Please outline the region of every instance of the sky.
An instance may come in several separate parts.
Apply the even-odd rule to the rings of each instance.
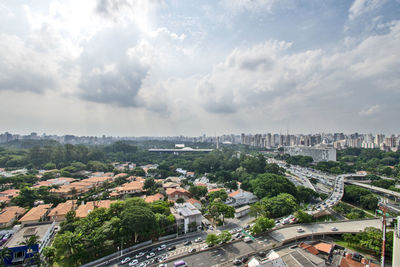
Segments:
[[[122,0],[90,0],[48,1],[0,0],[0,132],[90,135],[141,136],[187,135],[192,136],[237,133],[261,133],[274,132],[305,133],[330,132],[399,133],[400,95],[400,0]]]

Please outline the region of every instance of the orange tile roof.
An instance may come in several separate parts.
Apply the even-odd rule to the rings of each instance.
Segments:
[[[188,202],[192,204],[199,203],[197,204],[201,204],[201,202],[200,201],[193,198],[188,199],[186,202]]]
[[[324,252],[328,254],[330,254],[331,250],[332,250],[333,246],[332,244],[322,243],[323,242],[319,243],[315,245],[314,245],[317,250],[320,251]]]
[[[236,191],[235,191],[231,193],[227,196],[232,197],[233,197],[241,193],[241,192],[242,191],[238,190]]]
[[[157,194],[148,196],[145,198],[145,202],[149,203],[160,200],[164,199],[164,196],[162,194],[158,193]]]
[[[341,259],[340,266],[341,267],[367,267],[365,266],[374,267],[379,267],[379,265],[375,264],[370,262],[369,264],[361,262],[356,261],[352,259],[351,258],[351,253],[349,256],[347,255]]]
[[[126,173],[120,173],[114,176],[116,178],[125,176],[129,175]]]
[[[19,189],[10,189],[0,192],[0,195],[2,195],[14,197],[18,195],[19,195],[20,191]]]
[[[166,194],[169,195],[178,193],[185,194],[190,194],[189,191],[186,190],[182,188],[167,188],[166,190]]]
[[[216,188],[214,189],[209,189],[208,192],[214,192],[222,190],[225,190],[225,188]]]
[[[313,246],[305,243],[300,243],[300,245],[299,246],[303,248],[304,249],[305,249],[309,252],[314,255],[318,255],[319,253],[317,249]]]
[[[55,216],[59,216],[66,215],[69,211],[73,209],[76,204],[76,201],[74,200],[69,200],[69,201],[62,203],[58,204],[57,207],[53,208],[48,215],[50,217]]]
[[[2,202],[6,203],[6,204],[10,202],[11,199],[7,196],[0,196],[0,202]]]
[[[4,224],[9,222],[15,218],[25,213],[26,211],[27,210],[18,206],[11,206],[5,208],[0,215],[0,224]]]
[[[84,218],[88,216],[88,214],[96,208],[109,208],[111,204],[112,203],[116,201],[106,200],[102,200],[100,201],[95,201],[87,202],[86,204],[82,204],[77,208],[76,213],[76,217],[80,218]]]
[[[21,222],[34,221],[38,221],[45,215],[49,208],[50,209],[52,205],[53,204],[45,204],[34,207],[25,214],[19,221]]]
[[[123,186],[117,188],[117,190],[118,192],[125,191],[139,190],[143,190],[144,183],[141,181],[134,181],[132,182],[126,183],[122,185]]]

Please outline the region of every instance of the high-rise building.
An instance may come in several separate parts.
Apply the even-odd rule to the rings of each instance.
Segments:
[[[375,139],[375,144],[378,148],[381,144],[382,143],[383,143],[385,136],[384,134],[376,134]]]

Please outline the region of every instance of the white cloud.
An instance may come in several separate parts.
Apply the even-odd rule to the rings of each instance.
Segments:
[[[359,16],[368,12],[370,12],[379,8],[387,1],[385,0],[355,0],[349,10],[349,19],[352,20]]]
[[[359,115],[364,116],[371,116],[376,114],[380,112],[381,108],[380,105],[376,105],[372,106],[366,109],[360,111],[359,114]]]

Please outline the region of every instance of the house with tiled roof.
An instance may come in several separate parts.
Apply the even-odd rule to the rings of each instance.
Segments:
[[[180,187],[180,184],[178,184],[174,182],[166,182],[162,185],[164,189],[171,188],[176,188]]]
[[[50,221],[64,221],[66,218],[67,213],[72,210],[75,210],[77,205],[76,204],[76,200],[69,200],[67,201],[59,204],[49,212],[48,216],[50,219]]]
[[[208,189],[208,193],[213,192],[224,190],[227,190],[224,188],[214,188],[212,189]]]
[[[133,182],[126,183],[121,186],[116,188],[116,192],[120,195],[131,194],[135,194],[144,192],[143,188],[144,184],[144,181],[131,181]]]
[[[331,255],[332,251],[334,247],[334,245],[332,244],[321,242],[313,246],[317,249],[319,253],[326,255]]]
[[[196,199],[192,198],[189,199],[185,202],[187,202],[191,204],[197,208],[197,209],[201,210],[202,206],[200,201]]]
[[[184,199],[185,201],[189,199],[190,197],[190,192],[182,188],[167,188],[166,193],[168,197],[168,200],[173,201],[175,201],[180,198]]]
[[[97,208],[110,208],[110,205],[116,201],[110,200],[102,200],[100,201],[93,201],[82,204],[77,208],[76,213],[76,217],[79,218],[83,218],[87,217],[90,212]]]
[[[353,258],[353,254],[349,253],[347,253],[346,256],[341,259],[339,267],[379,267],[380,265],[370,262],[369,260],[365,258],[361,258],[360,260],[354,260]],[[396,266],[398,265],[394,265],[392,266]]]
[[[243,189],[239,189],[229,194],[228,195],[228,200],[227,198],[226,204],[227,204],[234,207],[251,204],[257,202],[258,200],[256,196],[250,192],[242,190]]]
[[[145,202],[150,203],[155,202],[153,201],[163,200],[164,198],[164,196],[162,194],[158,193],[157,194],[148,196],[145,198]]]
[[[301,242],[299,245],[299,247],[300,247],[306,250],[310,253],[314,255],[318,255],[319,253],[319,252],[313,245]]]
[[[19,189],[10,189],[0,192],[0,196],[4,196],[9,198],[11,199],[19,195],[20,191]]]
[[[18,206],[11,206],[3,209],[0,214],[0,227],[8,227],[12,225],[16,220],[26,212],[26,209],[23,208]]]
[[[34,207],[25,214],[19,221],[23,225],[29,223],[34,223],[45,220],[50,209],[52,205],[53,204],[44,204],[36,207]]]

